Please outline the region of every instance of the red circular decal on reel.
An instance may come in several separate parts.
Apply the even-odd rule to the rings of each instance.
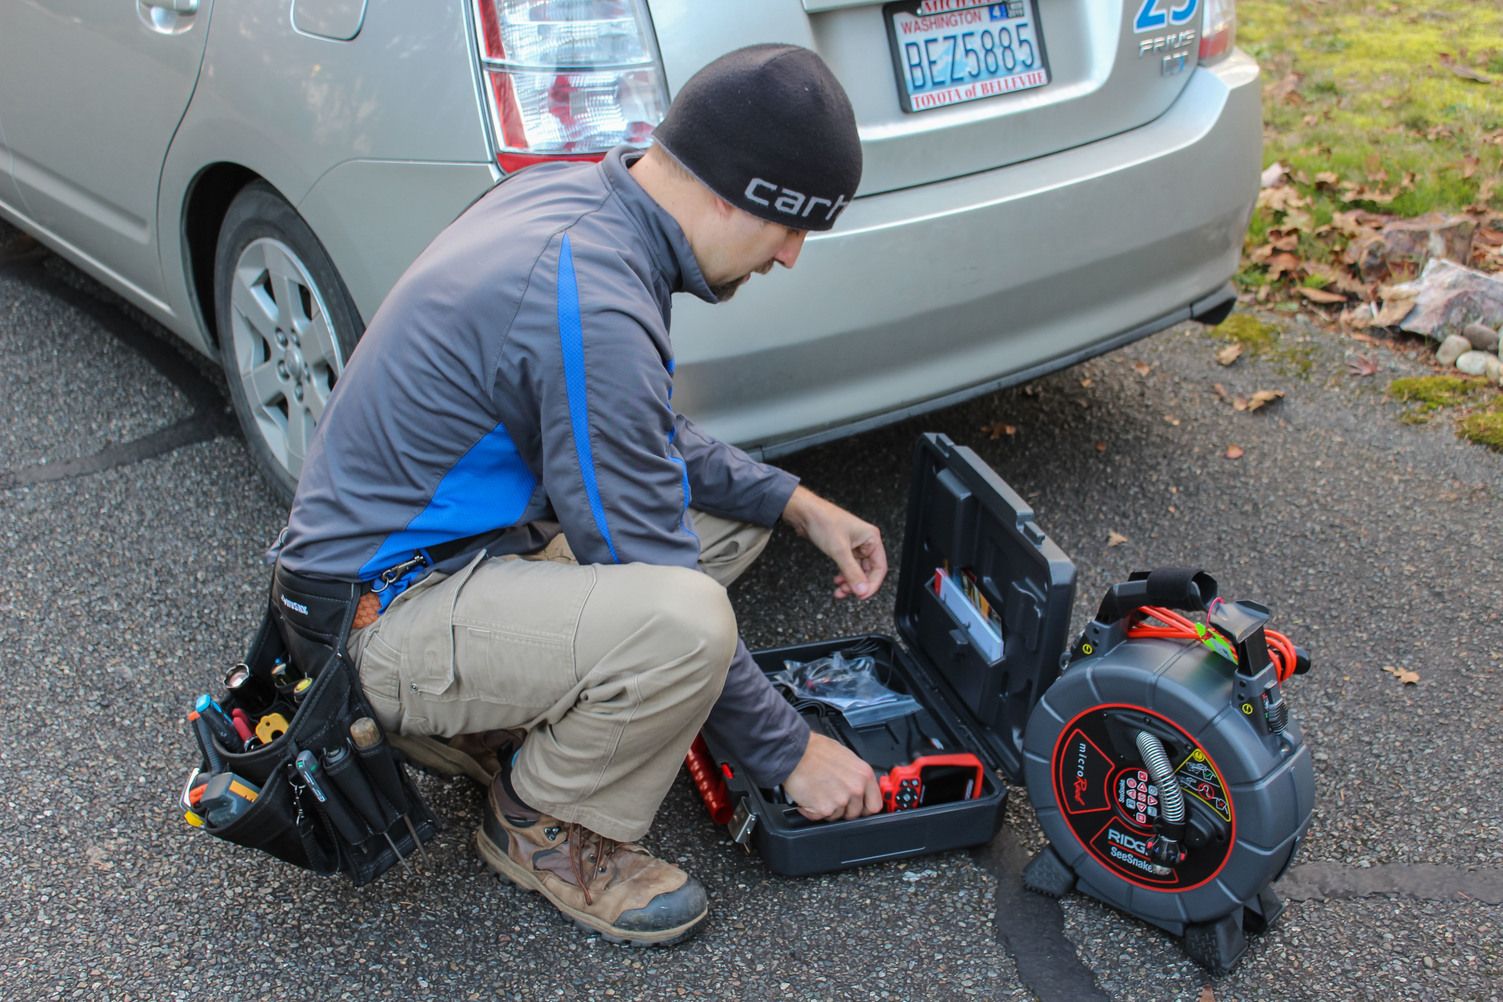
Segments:
[[[1055,798],[1066,826],[1092,857],[1112,873],[1139,887],[1180,893],[1198,887],[1215,877],[1225,865],[1235,842],[1235,819],[1226,783],[1215,763],[1181,728],[1159,714],[1131,704],[1102,704],[1081,712],[1062,729],[1054,747],[1051,766]],[[1171,749],[1171,760],[1185,796],[1187,810],[1209,810],[1229,831],[1224,843],[1211,842],[1192,850],[1177,868],[1161,867],[1150,858],[1148,845],[1163,800],[1133,748],[1130,758],[1117,758],[1112,729],[1123,735],[1131,732],[1131,714],[1140,714],[1170,728],[1182,738],[1180,749]]]

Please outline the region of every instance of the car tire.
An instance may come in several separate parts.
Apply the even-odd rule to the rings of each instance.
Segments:
[[[231,403],[261,473],[282,501],[291,502],[316,424],[364,326],[346,288],[323,247],[304,220],[270,185],[255,181],[239,193],[230,204],[221,227],[216,250],[214,281],[215,314],[221,359]]]

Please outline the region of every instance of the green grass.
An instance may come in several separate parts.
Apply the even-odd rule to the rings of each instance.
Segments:
[[[1238,6],[1238,43],[1260,61],[1264,76],[1264,165],[1279,161],[1294,171],[1300,192],[1313,200],[1309,212],[1316,227],[1330,221],[1334,212],[1358,207],[1403,216],[1462,211],[1484,196],[1483,180],[1503,176],[1503,146],[1495,139],[1503,133],[1503,5],[1465,0],[1427,0],[1423,3],[1388,0],[1243,0]],[[1392,202],[1344,201],[1339,190],[1316,186],[1315,175],[1333,171],[1341,181],[1396,195]],[[1345,238],[1329,233],[1301,233],[1299,255],[1315,260],[1336,261]],[[1259,247],[1278,221],[1259,207],[1249,228],[1247,247]],[[1490,85],[1461,78],[1443,62],[1443,52],[1459,67],[1495,76]],[[1503,211],[1503,183],[1496,183],[1486,204]],[[1469,177],[1463,157],[1478,157]],[[1291,88],[1291,73],[1301,77]]]

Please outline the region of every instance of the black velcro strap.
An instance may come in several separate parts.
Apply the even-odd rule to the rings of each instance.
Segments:
[[[1152,605],[1187,611],[1203,611],[1219,595],[1215,579],[1202,570],[1183,567],[1167,567],[1148,571],[1132,572],[1128,581],[1114,585],[1106,593],[1096,616],[1098,622],[1111,623],[1126,617],[1141,606]]]

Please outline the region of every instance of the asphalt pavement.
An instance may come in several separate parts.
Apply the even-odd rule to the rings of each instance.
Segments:
[[[683,778],[674,787],[647,842],[705,881],[712,915],[699,936],[675,949],[631,950],[583,934],[540,901],[492,877],[472,851],[482,794],[466,781],[421,777],[420,786],[446,822],[426,876],[393,871],[365,889],[304,872],[189,829],[174,802],[195,754],[182,722],[188,703],[240,657],[266,592],[262,555],[286,515],[255,474],[212,366],[68,266],[0,225],[0,339],[9,416],[0,432],[0,826],[0,996],[9,999],[733,998],[1487,999],[1503,996],[1503,768],[1496,753],[1503,652],[1498,516],[1503,457],[1455,440],[1444,419],[1407,426],[1382,390],[1392,376],[1425,371],[1418,353],[1368,348],[1285,319],[1284,353],[1220,368],[1205,331],[1191,324],[1034,383],[783,460],[808,485],[878,522],[895,558],[900,548],[912,443],[921,431],[941,431],[976,450],[1036,508],[1038,521],[1077,563],[1076,628],[1109,584],[1144,566],[1193,563],[1211,570],[1227,595],[1272,605],[1277,627],[1311,650],[1315,667],[1287,693],[1314,754],[1318,798],[1311,833],[1279,889],[1290,905],[1230,976],[1212,980],[1165,934],[1077,895],[1057,903],[1021,890],[1019,870],[1043,840],[1021,788],[1012,790],[1004,826],[992,845],[812,878],[779,878],[713,827]],[[746,639],[755,647],[892,629],[893,582],[864,604],[833,603],[824,560],[785,530],[732,594]],[[1220,382],[1232,396],[1282,388],[1285,398],[1257,413],[1239,413],[1212,389]],[[1350,376],[1344,363],[1358,350],[1378,357],[1377,377]],[[1383,669],[1418,671],[1412,686]]]

